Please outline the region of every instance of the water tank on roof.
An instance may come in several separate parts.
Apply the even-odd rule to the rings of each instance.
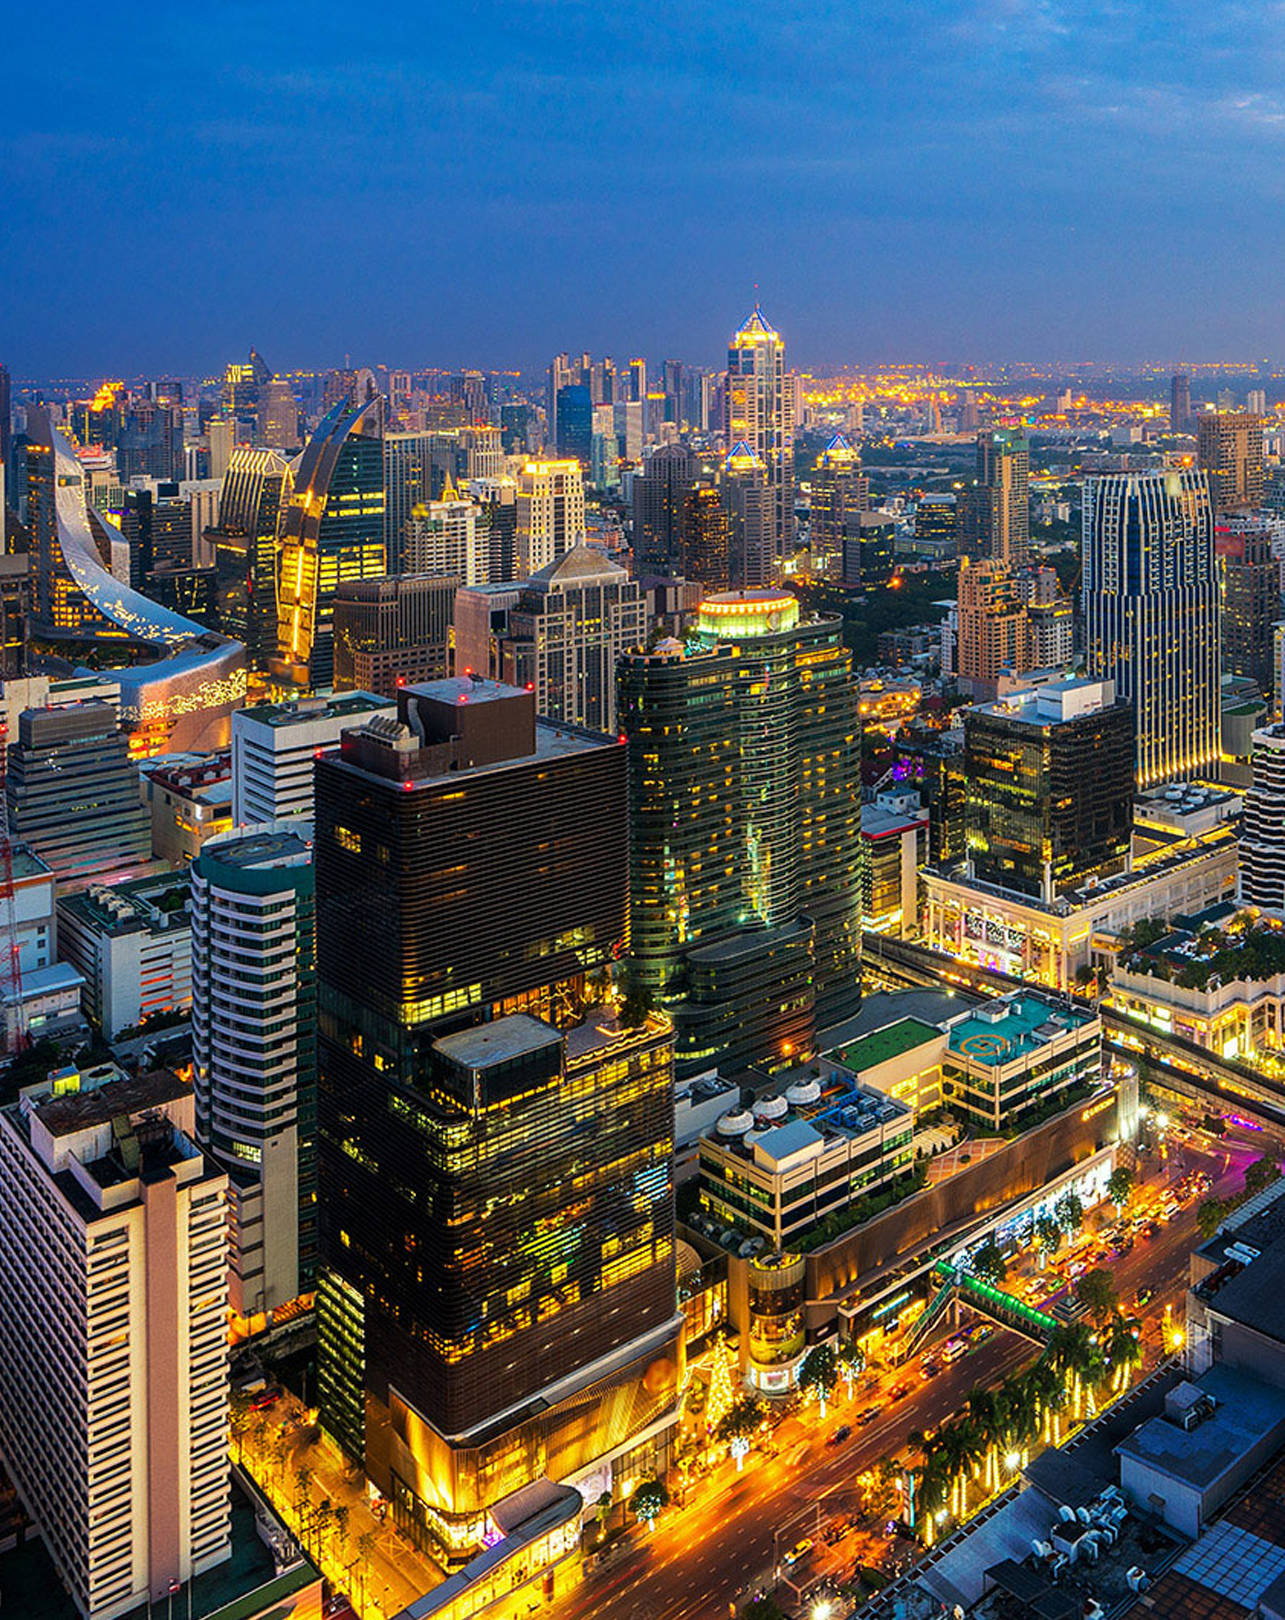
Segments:
[[[723,1136],[732,1137],[741,1137],[748,1133],[754,1126],[754,1117],[748,1110],[735,1109],[720,1117],[717,1124],[718,1133]]]
[[[773,1096],[757,1100],[753,1107],[754,1119],[758,1122],[774,1121],[782,1119],[788,1111],[788,1104],[784,1096]]]
[[[785,1095],[787,1103],[794,1106],[813,1104],[819,1101],[821,1096],[821,1088],[819,1080],[813,1078],[808,1080],[793,1083],[787,1089]]]

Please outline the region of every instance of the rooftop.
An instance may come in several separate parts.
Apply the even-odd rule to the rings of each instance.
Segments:
[[[875,839],[901,834],[928,824],[929,814],[926,809],[916,813],[897,812],[878,805],[866,804],[861,806],[861,832],[864,837]]]
[[[189,1096],[192,1088],[170,1070],[155,1070],[135,1076],[127,1076],[112,1063],[78,1076],[71,1072],[61,1084],[78,1085],[83,1089],[68,1089],[40,1098],[41,1087],[27,1088],[22,1095],[31,1101],[42,1124],[55,1137],[70,1135],[111,1121],[119,1116],[138,1113]]]
[[[239,711],[242,722],[252,722],[274,728],[309,725],[326,718],[349,718],[375,710],[387,710],[395,707],[391,700],[363,691],[349,691],[344,693],[302,699],[288,704],[258,704]]]
[[[83,890],[59,899],[59,915],[70,915],[102,934],[114,937],[145,931],[157,934],[189,926],[186,906],[189,884],[188,872],[166,872],[112,885],[92,884]]]
[[[294,863],[311,858],[311,843],[297,830],[272,828],[228,835],[209,841],[204,853],[218,862],[243,869]]]
[[[1205,1490],[1221,1478],[1276,1427],[1285,1425],[1285,1393],[1242,1371],[1216,1364],[1198,1379],[1198,1388],[1216,1400],[1214,1414],[1187,1431],[1164,1416],[1151,1417],[1117,1445],[1117,1452],[1191,1487]]]
[[[484,1069],[561,1043],[562,1037],[554,1027],[528,1014],[518,1013],[475,1026],[456,1034],[442,1037],[433,1043],[436,1051],[461,1069]]]
[[[1029,1055],[1058,1037],[1077,1030],[1092,1021],[1094,1015],[1053,997],[1025,991],[983,1005],[957,1017],[949,1027],[948,1049],[953,1053],[990,1066],[997,1066]]]
[[[858,1037],[833,1055],[858,1072],[876,1067],[890,1060],[941,1038],[941,1029],[916,1017],[904,1017],[884,1027]]]

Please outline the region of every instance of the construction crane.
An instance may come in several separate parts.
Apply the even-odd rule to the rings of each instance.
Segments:
[[[22,994],[22,979],[13,872],[12,842],[10,833],[7,790],[8,726],[6,717],[0,720],[0,992],[5,1008],[4,1046],[6,1054],[12,1058],[27,1048],[28,1034]]]

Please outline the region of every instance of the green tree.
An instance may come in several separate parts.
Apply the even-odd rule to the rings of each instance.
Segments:
[[[1054,1211],[1055,1217],[1061,1230],[1070,1236],[1078,1231],[1083,1221],[1084,1205],[1077,1195],[1068,1192],[1058,1200]]]
[[[376,1548],[376,1539],[372,1530],[366,1530],[358,1537],[356,1547],[363,1592],[363,1601],[366,1594],[370,1562]]]
[[[1057,1220],[1048,1214],[1042,1214],[1035,1221],[1033,1234],[1039,1248],[1046,1254],[1053,1254],[1060,1244],[1062,1237],[1062,1229]]]
[[[1213,1237],[1229,1212],[1231,1206],[1226,1201],[1216,1198],[1205,1199],[1198,1207],[1196,1219],[1199,1233],[1206,1240]]]
[[[1109,1198],[1120,1213],[1124,1210],[1132,1193],[1135,1179],[1133,1171],[1128,1166],[1118,1166],[1108,1178],[1106,1190]]]
[[[1086,1308],[1096,1327],[1100,1327],[1114,1314],[1118,1306],[1118,1296],[1113,1274],[1107,1267],[1097,1267],[1088,1271],[1078,1280],[1075,1290],[1077,1298]]]
[[[804,1394],[815,1392],[819,1400],[821,1416],[825,1417],[827,1401],[837,1379],[837,1361],[833,1348],[825,1344],[814,1346],[805,1357],[798,1371],[798,1387]]]
[[[1252,1197],[1280,1177],[1280,1166],[1271,1158],[1266,1156],[1255,1161],[1248,1166],[1245,1173],[1244,1188],[1246,1197]]]
[[[635,1515],[640,1522],[645,1522],[650,1528],[654,1527],[654,1521],[669,1503],[669,1493],[661,1481],[653,1479],[640,1484],[633,1493],[630,1504]]]
[[[1006,1262],[993,1236],[972,1256],[972,1271],[979,1279],[993,1286],[997,1286],[1004,1281],[1006,1273]]]
[[[855,1377],[865,1368],[865,1356],[858,1343],[849,1337],[840,1341],[836,1350],[836,1356],[840,1371],[847,1384],[849,1398],[852,1394]]]
[[[720,1440],[729,1441],[739,1437],[747,1439],[757,1431],[763,1422],[764,1410],[763,1403],[751,1394],[738,1397],[719,1423],[714,1436]]]

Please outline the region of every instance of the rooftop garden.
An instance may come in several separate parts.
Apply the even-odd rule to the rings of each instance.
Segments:
[[[1285,930],[1278,924],[1261,921],[1251,913],[1241,912],[1219,924],[1205,924],[1195,931],[1174,927],[1158,919],[1144,919],[1121,933],[1121,949],[1117,960],[1122,969],[1171,982],[1182,988],[1205,990],[1233,980],[1264,981],[1285,972]]]

